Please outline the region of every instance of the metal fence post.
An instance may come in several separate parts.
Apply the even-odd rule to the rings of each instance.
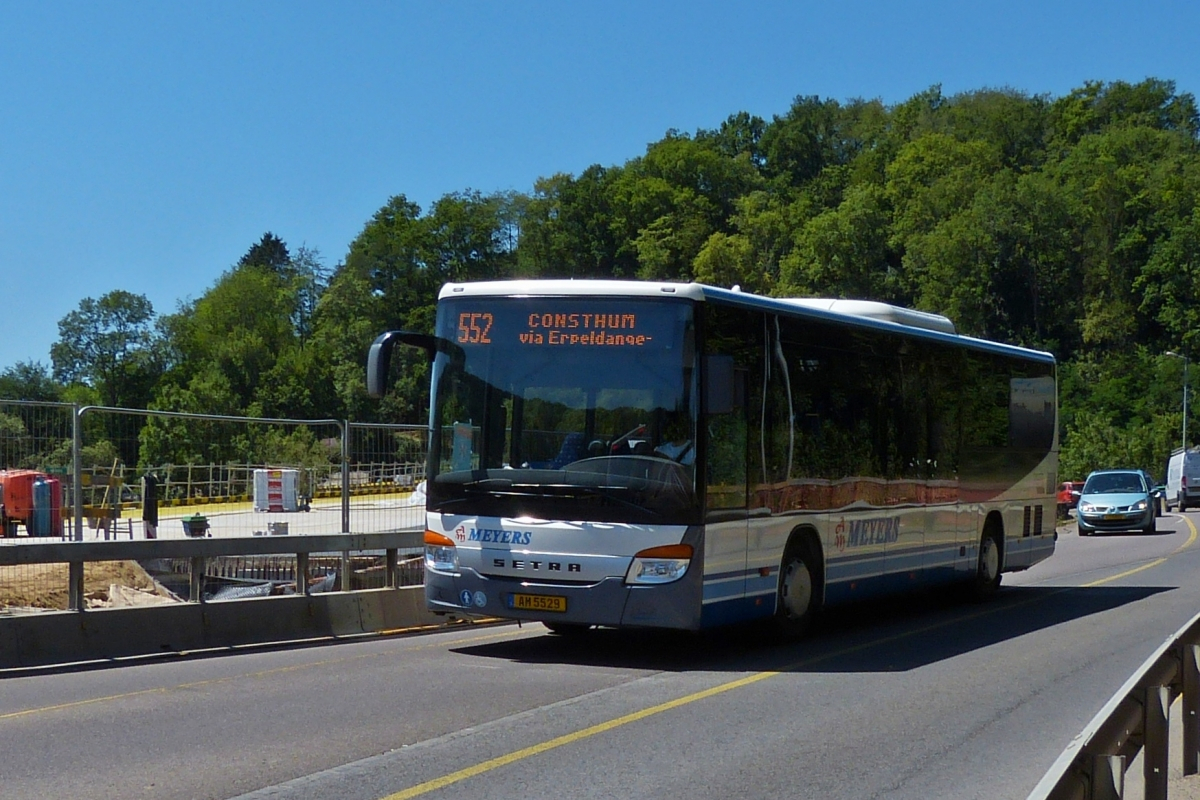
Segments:
[[[1122,800],[1124,796],[1124,770],[1126,770],[1126,756],[1093,756],[1092,761],[1092,793],[1087,795],[1088,800]]]
[[[69,592],[68,604],[70,609],[76,611],[84,611],[86,607],[84,576],[84,563],[72,561],[69,565]]]
[[[1182,647],[1182,699],[1181,706],[1183,733],[1183,754],[1182,771],[1185,776],[1197,774],[1200,769],[1198,765],[1198,751],[1200,751],[1200,646],[1186,642]]]
[[[194,556],[190,558],[190,569],[189,573],[190,585],[189,597],[191,602],[203,603],[203,588],[206,559],[202,556]]]
[[[349,421],[342,420],[341,480],[342,490],[341,495],[342,533],[350,533],[350,488],[349,484],[350,472],[350,425]]]
[[[296,554],[297,561],[295,578],[296,580],[296,593],[303,596],[310,595],[308,580],[307,580],[309,564],[309,553],[305,552]]]
[[[385,550],[386,562],[385,580],[386,588],[397,588],[399,584],[398,573],[398,552],[397,548],[389,548]]]
[[[342,420],[342,452],[341,456],[342,466],[342,524],[341,531],[347,535],[350,531],[350,490],[349,486],[350,464],[350,424],[348,420]],[[351,591],[351,564],[349,551],[343,550],[341,553],[340,568],[341,591]]]
[[[1144,726],[1143,769],[1146,800],[1168,800],[1168,768],[1169,710],[1171,702],[1169,686],[1150,686],[1145,689],[1143,704]]]
[[[1091,789],[1089,800],[1122,800],[1124,792],[1125,757],[1120,755],[1095,755],[1092,760]]]
[[[73,407],[72,444],[73,500],[74,511],[73,520],[73,540],[78,541],[83,541],[83,498],[82,475],[82,423],[81,419],[83,410],[77,403]]]

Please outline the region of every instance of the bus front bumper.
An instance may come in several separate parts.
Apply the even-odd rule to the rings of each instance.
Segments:
[[[444,573],[426,569],[425,590],[428,609],[433,612],[476,617],[495,617],[544,622],[619,627],[641,627],[698,630],[700,626],[701,594],[702,588],[699,570],[691,570],[677,581],[667,584],[636,586],[627,585],[622,578],[612,577],[587,585],[537,584],[511,578],[484,576],[468,568],[456,573]]]

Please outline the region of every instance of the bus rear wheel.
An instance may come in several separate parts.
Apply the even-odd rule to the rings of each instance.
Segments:
[[[782,562],[778,587],[774,628],[778,638],[785,641],[795,640],[804,634],[810,626],[818,608],[818,585],[815,559],[805,546],[793,544],[788,549]]]
[[[995,525],[986,525],[980,540],[976,574],[973,585],[973,596],[977,599],[983,599],[997,593],[1001,582],[1001,537]]]

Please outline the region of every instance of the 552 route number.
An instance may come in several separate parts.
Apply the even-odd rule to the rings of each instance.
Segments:
[[[464,344],[491,344],[490,331],[493,324],[493,314],[485,312],[464,312],[459,314],[457,342]]]

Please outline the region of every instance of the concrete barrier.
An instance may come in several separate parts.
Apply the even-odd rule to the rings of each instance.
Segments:
[[[0,669],[23,669],[240,646],[359,635],[444,623],[446,618],[425,610],[423,586],[304,596],[271,597],[203,603],[187,603],[131,608],[36,613],[0,618]]]
[[[378,633],[382,631],[438,624],[446,620],[425,609],[423,586],[397,587],[396,561],[398,552],[421,547],[421,531],[396,531],[385,533],[278,537],[110,542],[6,543],[0,545],[0,565],[66,563],[70,565],[71,610],[0,616],[0,671],[220,648]],[[207,558],[236,555],[295,554],[300,565],[314,553],[347,553],[351,551],[386,554],[388,588],[309,594],[304,578],[297,582],[297,594],[235,600],[179,603],[136,607],[84,610],[83,564],[92,561],[140,561],[163,558],[189,559],[193,600],[202,600],[202,577]]]

